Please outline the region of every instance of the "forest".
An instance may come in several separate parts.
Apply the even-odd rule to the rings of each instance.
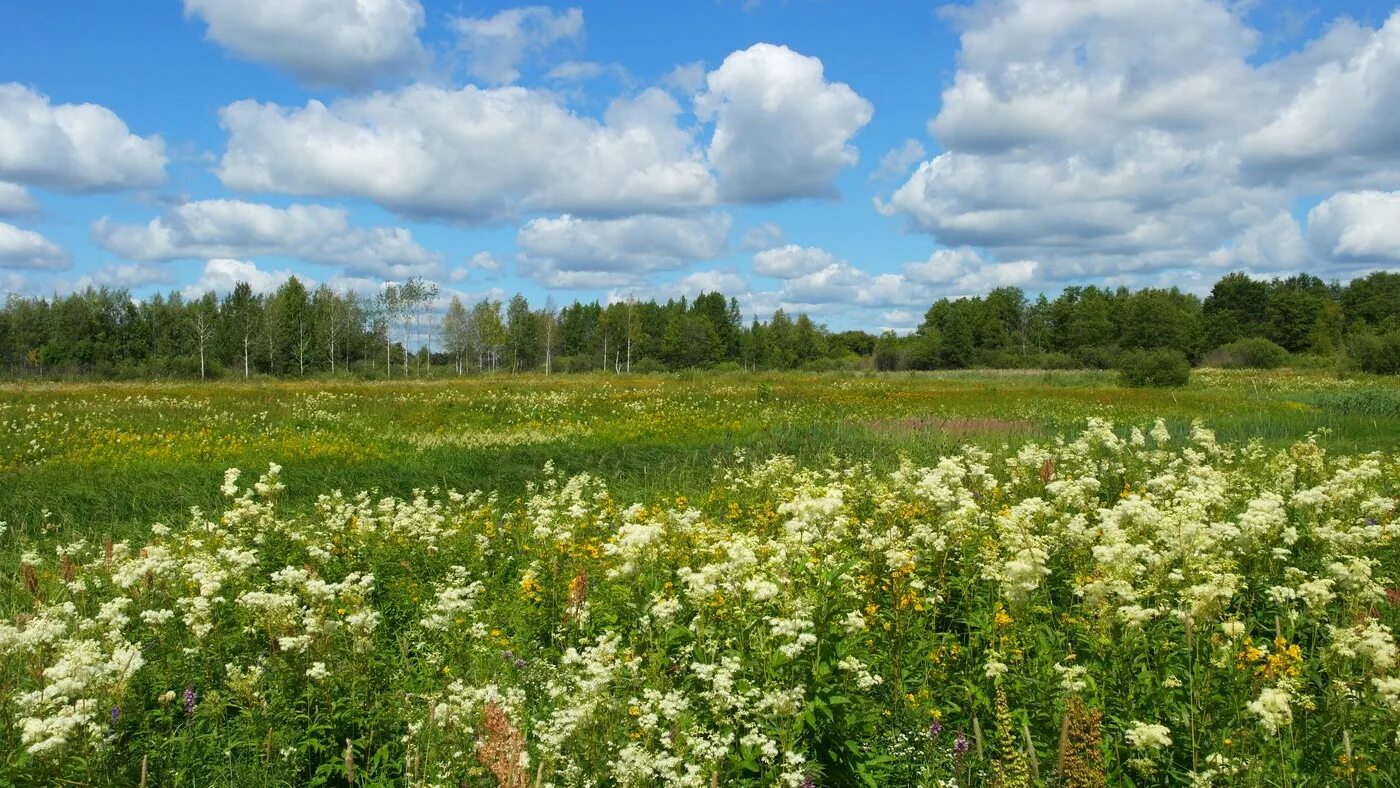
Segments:
[[[295,277],[265,295],[240,282],[230,293],[187,298],[176,292],[139,299],[122,289],[95,288],[44,298],[9,296],[0,312],[0,372],[12,377],[201,378],[335,374],[390,378],[488,372],[646,372],[700,368],[741,369],[806,369],[1111,368],[1128,352],[1165,350],[1196,364],[1230,367],[1325,366],[1335,364],[1378,374],[1400,373],[1400,273],[1376,272],[1343,285],[1305,274],[1266,281],[1235,272],[1218,279],[1205,299],[1179,289],[1068,287],[1052,299],[1006,286],[977,297],[938,300],[914,332],[903,335],[857,330],[832,331],[803,312],[744,317],[737,300],[717,292],[666,301],[628,301],[533,305],[523,296],[465,304],[458,296],[443,300],[437,285],[419,278],[386,286],[372,298],[322,285],[311,291]]]

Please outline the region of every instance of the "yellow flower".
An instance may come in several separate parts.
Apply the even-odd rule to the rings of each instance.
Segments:
[[[995,611],[994,618],[994,624],[999,627],[1003,627],[1014,623],[1014,618],[1008,614],[1002,606],[998,604]]]

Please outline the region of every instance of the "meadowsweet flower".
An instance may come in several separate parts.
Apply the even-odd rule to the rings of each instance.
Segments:
[[[1173,743],[1170,734],[1170,729],[1160,724],[1133,721],[1124,735],[1129,744],[1137,749],[1156,750],[1170,747]]]
[[[1284,686],[1264,687],[1257,699],[1248,703],[1246,707],[1251,713],[1259,717],[1260,725],[1271,735],[1277,734],[1280,728],[1291,724],[1293,718],[1291,704],[1293,697],[1291,692]]]

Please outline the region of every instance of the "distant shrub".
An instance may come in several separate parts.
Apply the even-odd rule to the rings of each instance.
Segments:
[[[644,359],[634,360],[631,366],[632,373],[655,373],[667,371],[665,366],[655,359],[645,358]]]
[[[1057,352],[1047,352],[1039,357],[1040,362],[1038,367],[1042,369],[1053,370],[1068,370],[1079,369],[1084,366],[1080,361],[1070,354]]]
[[[1333,355],[1312,353],[1300,353],[1291,355],[1287,365],[1296,370],[1337,370],[1340,360],[1346,357],[1342,354]]]
[[[1189,380],[1191,366],[1185,355],[1179,351],[1167,349],[1124,352],[1119,356],[1117,365],[1121,384],[1136,388],[1150,387],[1160,388],[1185,386]]]
[[[1355,366],[1363,371],[1375,374],[1388,375],[1400,373],[1400,331],[1393,331],[1379,335],[1361,334],[1351,336],[1347,349],[1349,358]]]
[[[738,362],[734,361],[724,361],[714,365],[711,370],[718,373],[733,373],[742,371],[742,368]],[[634,364],[633,371],[636,371]]]
[[[1101,369],[1114,369],[1120,355],[1116,349],[1109,347],[1085,346],[1074,350],[1073,355],[1078,360],[1080,368]]]
[[[1209,353],[1204,362],[1208,366],[1230,369],[1275,369],[1284,365],[1288,360],[1288,353],[1284,348],[1265,338],[1256,337],[1241,339],[1222,346]]]

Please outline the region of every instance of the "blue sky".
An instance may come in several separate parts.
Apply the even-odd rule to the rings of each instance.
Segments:
[[[188,0],[144,3],[9,3],[0,5],[0,290],[35,295],[101,283],[149,291],[225,289],[241,278],[268,289],[289,275],[370,293],[385,280],[423,274],[463,297],[662,298],[720,287],[760,314],[780,306],[808,311],[834,327],[912,328],[930,301],[1014,283],[1033,293],[1082,282],[1203,288],[1230,269],[1264,276],[1306,270],[1339,280],[1400,264],[1400,22],[1391,3],[1219,2],[1212,0],[978,0],[966,3],[751,1],[537,5],[375,0]]]

